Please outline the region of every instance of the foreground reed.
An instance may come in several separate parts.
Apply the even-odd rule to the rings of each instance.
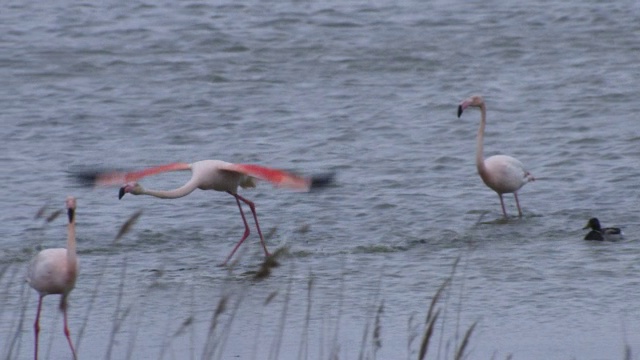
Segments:
[[[74,316],[69,319],[79,330],[74,340],[78,358],[129,359],[226,359],[235,357],[253,359],[385,359],[391,357],[413,359],[460,359],[473,358],[473,342],[479,329],[478,322],[463,325],[463,302],[465,270],[460,270],[461,259],[454,261],[447,276],[431,288],[424,288],[424,306],[402,312],[408,325],[404,343],[398,343],[398,327],[393,324],[399,313],[384,297],[384,271],[372,271],[371,288],[366,299],[353,299],[346,288],[349,273],[343,269],[341,279],[329,279],[309,271],[305,277],[298,268],[303,261],[283,248],[249,269],[237,267],[233,264],[227,268],[188,269],[173,269],[140,267],[123,248],[122,238],[140,216],[137,212],[121,228],[111,244],[100,250],[83,254],[85,277],[81,277],[73,294]],[[31,254],[27,252],[12,262],[0,263],[0,287],[7,295],[0,298],[0,359],[26,359],[33,343],[28,331],[30,294],[24,282],[24,266]],[[58,348],[55,332],[44,332],[44,338],[49,343],[42,353],[44,358],[59,358],[67,353]],[[633,359],[632,350],[625,340],[624,359]]]
[[[84,293],[84,309],[75,309],[79,316],[70,320],[80,324],[75,342],[78,358],[133,359],[152,348],[161,349],[153,358],[160,359],[228,359],[228,346],[247,341],[252,359],[338,359],[342,358],[377,359],[386,346],[401,348],[385,339],[385,302],[381,295],[382,277],[377,280],[376,289],[365,306],[371,310],[362,325],[360,346],[342,342],[343,332],[354,332],[354,325],[341,330],[341,322],[347,316],[344,309],[345,294],[343,282],[333,304],[335,313],[324,319],[326,312],[318,301],[321,296],[317,287],[318,278],[311,272],[304,283],[293,282],[295,267],[287,256],[286,249],[275,253],[278,258],[268,258],[253,271],[237,274],[231,268],[227,282],[228,288],[223,287],[217,299],[211,299],[209,315],[192,307],[187,311],[183,308],[172,308],[167,311],[168,321],[162,332],[158,332],[156,323],[150,338],[148,324],[143,323],[149,310],[136,298],[145,294],[153,294],[153,283],[143,293],[131,294],[130,272],[127,260],[117,266],[120,270],[116,287],[111,289],[106,300],[104,274],[114,275],[107,268],[114,265],[113,260],[96,259],[93,264],[105,268]],[[420,359],[441,358],[445,351],[434,339],[437,332],[446,330],[449,324],[438,320],[446,310],[445,294],[450,291],[454,274],[453,270],[451,274],[436,290],[428,306],[422,327],[411,324],[406,358]],[[0,320],[11,325],[14,330],[12,337],[0,341],[1,358],[8,359],[20,358],[28,339],[25,335],[25,314],[28,301],[26,296],[13,303],[3,303],[3,308],[19,305],[15,312],[0,311]],[[270,281],[274,270],[285,282],[266,294],[259,307],[255,307],[253,288]],[[15,266],[5,266],[0,269],[0,286],[7,288],[18,288],[18,273]],[[255,312],[253,334],[245,334],[246,338],[239,339],[233,334],[239,318],[246,322],[246,311]],[[475,328],[475,323],[470,326],[457,344],[455,351],[444,358],[463,359]],[[181,285],[174,292],[175,297],[191,293],[191,306],[194,302],[195,288]],[[53,334],[45,334],[50,341],[43,358],[59,357],[58,352],[53,353]],[[103,318],[111,308],[110,323],[96,322],[96,317]],[[291,333],[299,337],[291,349]],[[100,337],[95,338],[95,326],[100,326]],[[292,310],[292,306],[304,306],[303,311]],[[81,346],[88,341],[93,344],[91,349]],[[275,265],[288,262],[289,269]],[[96,350],[96,343],[103,344],[102,350]],[[74,303],[78,303],[81,296],[75,295]],[[332,323],[330,331],[326,331],[326,325]],[[244,279],[239,287],[237,279]],[[270,345],[263,344],[270,340]]]

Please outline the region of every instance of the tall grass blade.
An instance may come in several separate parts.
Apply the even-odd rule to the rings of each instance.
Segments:
[[[130,216],[130,217],[120,228],[116,236],[113,241],[113,243],[118,243],[121,238],[127,233],[130,231],[133,226],[137,221],[144,211],[140,210],[139,210]]]
[[[423,360],[427,353],[429,345],[430,340],[433,333],[434,326],[439,316],[440,310],[436,310],[429,319],[421,342],[419,354],[418,359]]]
[[[229,295],[223,295],[218,302],[216,309],[213,314],[207,335],[201,358],[206,359],[211,358],[214,350],[215,350],[215,340],[214,336],[221,314],[225,311],[227,306],[227,302],[229,299]]]
[[[376,360],[377,351],[382,348],[382,338],[381,333],[382,329],[381,322],[381,317],[384,311],[384,301],[381,301],[377,311],[374,325],[373,338],[373,359]]]
[[[474,322],[466,332],[457,350],[455,355],[454,360],[462,360],[464,357],[464,352],[469,342],[471,336],[478,322]]]
[[[291,296],[292,285],[293,281],[293,277],[290,277],[288,285],[286,294],[285,294],[283,307],[280,318],[280,321],[277,334],[272,344],[270,351],[270,359],[278,360],[284,334],[289,303]],[[292,270],[293,273],[293,267]]]
[[[93,289],[89,303],[85,311],[85,315],[81,326],[76,337],[76,344],[75,342],[76,351],[79,352],[80,347],[82,343],[83,336],[87,326],[93,307],[98,296],[98,291],[101,287],[103,278],[104,278],[104,273],[106,273],[106,267],[108,263],[109,258],[105,256],[102,263],[100,273]]]
[[[26,310],[28,305],[28,298],[29,290],[27,286],[23,283],[21,288],[21,292],[20,301],[23,305],[21,309],[20,314],[18,321],[18,326],[13,326],[11,327],[16,328],[16,332],[11,341],[8,347],[8,350],[6,358],[8,360],[16,358],[19,358],[19,346],[18,348],[18,352],[14,358],[13,355],[13,351],[14,347],[20,343],[23,326],[26,314]]]
[[[108,343],[107,349],[105,355],[105,359],[109,360],[111,357],[116,335],[118,332],[122,323],[128,315],[130,308],[125,309],[125,311],[121,313],[121,308],[124,291],[124,285],[126,276],[127,262],[126,258],[125,258],[120,277],[120,281],[118,293],[116,301],[116,306],[114,312],[112,328],[109,338]]]
[[[307,306],[306,311],[305,322],[303,330],[301,335],[301,339],[300,350],[299,348],[297,359],[308,359],[308,336],[310,324],[312,304],[312,298],[314,278],[312,273],[309,278],[307,285]]]

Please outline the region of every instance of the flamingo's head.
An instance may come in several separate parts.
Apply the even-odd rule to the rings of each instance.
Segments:
[[[142,186],[135,182],[131,182],[126,184],[119,189],[119,199],[121,199],[126,193],[130,193],[134,195],[138,195],[142,194],[143,188]]]
[[[76,199],[72,196],[68,196],[66,200],[66,204],[69,221],[70,223],[73,222],[75,214],[76,204]]]
[[[474,95],[460,103],[459,107],[458,108],[458,117],[460,117],[464,110],[468,107],[480,107],[484,105],[484,101],[482,97],[478,95]]]

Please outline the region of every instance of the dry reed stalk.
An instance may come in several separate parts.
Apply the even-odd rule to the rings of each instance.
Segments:
[[[43,204],[45,205],[41,206],[34,216],[34,220],[36,220],[42,217],[44,217],[44,215],[48,206],[47,204]]]
[[[474,322],[469,328],[466,332],[458,348],[454,357],[455,360],[462,360],[464,357],[464,351],[469,342],[471,336],[478,322]]]
[[[281,346],[286,324],[286,319],[288,312],[288,308],[291,297],[291,293],[293,281],[293,276],[289,276],[289,282],[287,286],[287,290],[285,294],[283,307],[280,318],[277,335],[274,340],[271,347],[269,359],[279,360],[279,353]],[[291,272],[294,272],[293,266]]]
[[[223,295],[220,299],[216,308],[212,316],[211,322],[209,328],[201,357],[203,359],[211,357],[215,348],[215,344],[213,344],[213,336],[218,325],[220,315],[226,310],[227,304],[229,297],[228,295]]]
[[[113,241],[113,243],[118,243],[121,238],[127,233],[128,233],[135,224],[139,218],[142,214],[143,210],[139,210],[132,214],[129,219],[124,222],[121,226],[118,232]]]
[[[89,318],[98,295],[98,291],[101,287],[104,276],[107,268],[109,257],[105,256],[100,267],[101,270],[93,289],[89,303],[86,310],[83,322],[76,337],[76,351],[79,351],[81,343]],[[142,213],[141,209],[132,215],[120,228],[118,233],[114,239],[114,243],[118,242],[125,234],[129,232]],[[124,279],[121,279],[121,286],[123,286]]]
[[[279,248],[272,254],[264,259],[259,269],[254,273],[254,279],[261,280],[266,278],[271,275],[271,269],[281,266],[277,259],[287,252],[287,248]]]
[[[175,336],[169,336],[170,332],[170,328],[173,322],[173,315],[177,308],[173,305],[167,313],[167,317],[166,330],[164,333],[164,337],[161,341],[159,360],[162,360],[167,352],[167,348],[169,348],[172,340]],[[182,289],[184,284],[180,284],[176,289],[175,294],[176,297],[179,297],[182,292]]]
[[[381,301],[377,311],[374,325],[373,338],[373,345],[374,349],[373,354],[373,359],[375,360],[376,358],[377,351],[382,348],[381,325],[381,317],[384,311],[384,301]]]
[[[384,300],[380,300],[380,292],[381,294],[383,272],[381,272],[376,285],[376,291],[373,297],[371,307],[377,306],[375,311],[376,315],[374,321],[373,330],[371,334],[371,338],[372,354],[370,355],[366,353],[366,348],[369,338],[369,329],[371,320],[368,316],[365,326],[361,343],[360,351],[358,359],[361,360],[371,358],[375,359],[377,352],[382,346],[382,340],[380,336],[381,332],[381,317],[384,307]]]
[[[419,355],[418,358],[419,360],[423,360],[427,353],[430,340],[433,333],[433,329],[439,315],[440,310],[436,310],[429,319],[421,342]]]
[[[106,272],[106,268],[108,261],[109,257],[104,257],[101,266],[102,271],[100,273],[93,289],[89,303],[86,310],[82,325],[80,327],[78,333],[76,337],[75,347],[77,352],[79,351],[85,330],[88,323],[89,318],[98,295],[98,291],[101,287],[102,281]]]
[[[256,333],[254,337],[252,355],[251,359],[256,359],[256,355],[258,350],[258,346],[260,337],[265,309],[277,295],[279,291],[274,290],[267,296],[263,302],[263,306],[262,310],[259,315],[258,321],[258,325],[256,328]]]
[[[342,264],[340,284],[340,291],[337,308],[338,312],[336,318],[336,326],[329,355],[329,359],[339,359],[338,354],[340,350],[340,346],[338,340],[339,333],[340,329],[340,320],[342,316],[344,299],[345,285],[345,267],[344,269],[345,263],[343,260]]]
[[[126,276],[127,262],[126,256],[123,263],[122,269],[118,293],[116,301],[116,306],[114,312],[114,320],[109,338],[108,344],[105,356],[105,359],[111,359],[112,349],[113,351],[113,345],[115,342],[115,338],[122,324],[128,315],[131,308],[130,306],[121,313],[120,308],[122,304],[122,300],[124,292],[124,284]]]
[[[46,218],[46,222],[49,223],[53,222],[61,213],[62,215],[63,210],[59,210],[61,209],[57,210],[52,213]]]
[[[631,347],[627,344],[625,344],[624,349],[625,347],[624,359],[627,360],[632,360],[632,352]]]
[[[244,292],[237,296],[236,295],[236,300],[233,305],[234,305],[229,315],[229,319],[225,322],[224,326],[221,330],[222,332],[222,336],[220,336],[220,340],[218,341],[218,345],[219,345],[217,350],[218,354],[217,358],[221,359],[224,351],[224,347],[226,344],[231,333],[231,329],[236,316],[238,313],[241,305],[246,295]]]
[[[125,360],[131,360],[133,356],[133,352],[135,347],[135,345],[142,320],[144,317],[144,310],[142,307],[136,314],[136,318],[134,328],[133,335],[129,337],[128,346],[126,353],[126,355]]]
[[[20,343],[23,325],[26,314],[27,309],[29,292],[25,281],[21,287],[20,303],[24,304],[23,305],[19,317],[17,321],[18,322],[17,326],[12,324],[10,328],[16,328],[16,331],[8,347],[6,358],[8,360],[13,359],[13,351],[14,347]],[[18,351],[15,358],[19,358],[19,349]],[[3,269],[3,273],[4,271],[7,269]]]
[[[312,296],[314,280],[313,274],[310,274],[309,279],[307,283],[307,306],[305,320],[305,324],[301,336],[301,344],[298,353],[297,359],[308,359],[308,336],[310,324],[312,303]]]

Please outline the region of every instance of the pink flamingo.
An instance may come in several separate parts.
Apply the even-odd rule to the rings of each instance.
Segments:
[[[38,343],[40,327],[39,321],[43,299],[46,295],[53,294],[61,294],[60,308],[63,313],[64,323],[64,332],[72,352],[74,360],[76,355],[69,332],[67,317],[67,298],[69,294],[74,288],[77,275],[79,270],[76,250],[75,227],[75,218],[76,200],[72,197],[67,197],[66,202],[69,222],[68,227],[68,231],[67,248],[60,248],[46,249],[39,252],[32,260],[29,266],[27,280],[30,286],[39,293],[39,298],[36,317],[34,325],[35,337],[35,347],[34,358],[38,360]]]
[[[260,229],[254,203],[236,193],[238,187],[245,188],[256,187],[255,179],[266,180],[279,187],[285,187],[301,191],[308,191],[330,184],[334,175],[324,175],[312,177],[302,177],[284,171],[251,164],[234,164],[218,160],[204,160],[192,163],[173,163],[132,172],[109,172],[85,174],[80,175],[82,180],[91,182],[95,185],[125,185],[120,188],[119,195],[120,200],[127,193],[134,195],[148,195],[165,199],[173,199],[185,196],[197,189],[226,192],[232,195],[236,200],[245,228],[244,234],[224,262],[223,265],[229,261],[240,246],[250,234],[249,226],[246,220],[240,201],[244,202],[250,207],[265,255],[270,256]],[[146,189],[136,182],[144,177],[170,171],[185,171],[189,169],[192,173],[191,179],[182,186],[173,190],[156,190]]]
[[[504,217],[507,217],[502,194],[507,193],[513,193],[515,198],[519,216],[523,216],[518,198],[517,191],[528,182],[535,180],[534,176],[524,168],[523,164],[518,160],[512,157],[504,155],[497,155],[484,159],[483,150],[483,142],[486,123],[486,108],[484,100],[481,96],[473,96],[460,103],[458,110],[458,117],[460,117],[464,110],[468,107],[476,107],[480,108],[481,114],[481,121],[477,137],[476,162],[478,172],[484,183],[498,194],[500,201]]]

